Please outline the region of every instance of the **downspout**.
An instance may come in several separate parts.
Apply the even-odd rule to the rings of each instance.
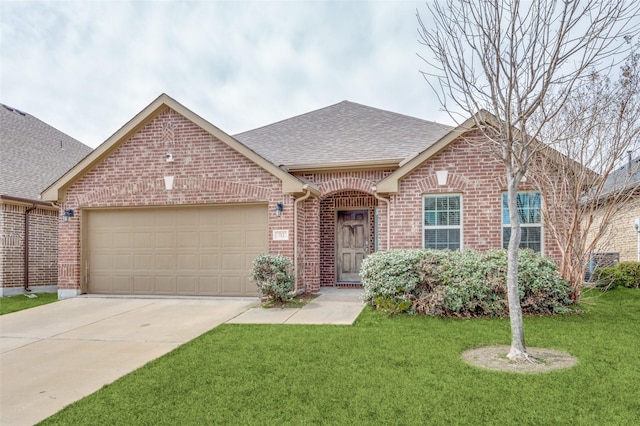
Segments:
[[[311,190],[309,189],[307,184],[305,184],[302,189],[306,191],[306,194],[299,198],[294,201],[294,265],[294,275],[295,273],[294,287],[292,293],[294,295],[296,295],[298,291],[298,230],[297,226],[298,220],[298,203],[307,199],[311,194]]]
[[[32,291],[29,287],[29,250],[29,227],[30,229],[29,213],[37,208],[35,204],[31,207],[26,209],[25,213],[24,224],[24,236],[25,240],[24,243],[24,289],[27,293]]]
[[[373,194],[375,198],[381,201],[386,203],[387,207],[387,241],[386,250],[390,250],[390,200],[383,197],[378,194],[376,186],[374,186],[373,189]]]

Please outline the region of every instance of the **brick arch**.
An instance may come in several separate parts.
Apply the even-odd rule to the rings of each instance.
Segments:
[[[434,192],[434,190],[445,192],[463,192],[467,188],[468,182],[464,177],[454,171],[449,173],[447,181],[447,185],[442,186],[438,184],[436,173],[432,173],[427,177],[417,182],[419,188],[422,193]]]
[[[176,177],[174,181],[173,191],[186,193],[199,192],[210,192],[239,195],[245,196],[247,199],[258,200],[268,200],[271,193],[271,188],[252,185],[242,183],[203,178],[188,177],[186,178]],[[91,206],[92,204],[122,196],[129,196],[144,193],[151,194],[166,193],[164,178],[156,178],[152,179],[147,179],[99,188],[87,193],[77,196],[77,206]]]
[[[341,177],[343,178],[334,179],[324,182],[319,186],[320,194],[319,198],[323,199],[339,192],[344,191],[359,191],[373,196],[372,188],[375,184],[375,182],[366,179],[354,177]]]

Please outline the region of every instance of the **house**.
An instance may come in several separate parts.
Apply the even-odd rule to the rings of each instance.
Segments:
[[[89,147],[50,126],[31,115],[0,103],[0,297],[22,293],[26,291],[41,292],[56,292],[57,285],[58,260],[57,256],[59,208],[51,203],[40,200],[40,192],[63,174],[91,151]]]
[[[503,165],[490,154],[487,143],[470,120],[455,128],[346,101],[231,137],[164,93],[41,194],[43,200],[60,203],[63,209],[75,214],[59,224],[60,242],[59,271],[59,295],[62,299],[84,293],[241,296],[255,296],[257,288],[247,277],[253,258],[263,252],[280,253],[294,260],[297,290],[316,291],[322,286],[358,285],[360,262],[370,251],[419,247],[488,249],[501,247],[508,238],[509,225],[505,199],[506,183]],[[545,235],[540,212],[541,195],[524,183],[519,198],[523,211],[523,245],[557,258],[557,245]]]
[[[618,261],[640,261],[640,157],[633,157],[631,150],[627,161],[610,175],[603,186],[600,205],[594,216],[595,229],[599,228],[605,215],[609,220],[605,231],[597,243],[593,254],[589,272],[597,266],[607,266]],[[613,193],[616,201],[613,214],[608,214],[607,210],[611,208],[610,200]]]

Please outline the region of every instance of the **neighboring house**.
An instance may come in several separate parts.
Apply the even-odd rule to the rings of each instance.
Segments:
[[[0,104],[0,297],[22,293],[26,291],[41,292],[55,292],[57,288],[58,265],[57,246],[59,211],[57,206],[39,199],[40,192],[63,174],[90,152],[90,148],[32,116],[14,108]]]
[[[367,254],[376,250],[425,247],[490,249],[502,247],[508,236],[509,225],[504,198],[506,183],[503,165],[490,154],[488,144],[470,120],[455,128],[346,101],[232,137],[166,95],[162,95],[42,193],[44,200],[60,203],[64,209],[76,212],[67,222],[60,222],[59,297],[64,298],[84,293],[237,296],[256,295],[257,288],[248,278],[252,260],[262,252],[280,253],[294,260],[297,290],[316,291],[322,286],[358,284],[360,263]],[[519,198],[523,223],[523,244],[557,260],[557,245],[545,235],[540,212],[541,196],[525,183]]]
[[[617,200],[614,213],[610,215],[606,230],[603,235],[597,243],[593,258],[590,267],[590,272],[598,264],[607,264],[617,261],[640,261],[640,157],[633,158],[632,153],[628,153],[630,157],[626,164],[611,174],[605,183],[602,192],[603,201],[599,209],[594,216],[594,228],[598,229],[606,210],[611,207],[608,199],[614,193]]]

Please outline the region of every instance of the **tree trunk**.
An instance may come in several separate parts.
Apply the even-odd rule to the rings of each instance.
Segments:
[[[511,360],[529,359],[525,346],[524,330],[518,283],[518,252],[521,236],[521,230],[518,212],[517,199],[517,193],[518,179],[516,179],[512,170],[507,170],[508,202],[511,231],[508,248],[507,273],[507,289],[509,312],[512,338],[510,351],[507,356]]]

